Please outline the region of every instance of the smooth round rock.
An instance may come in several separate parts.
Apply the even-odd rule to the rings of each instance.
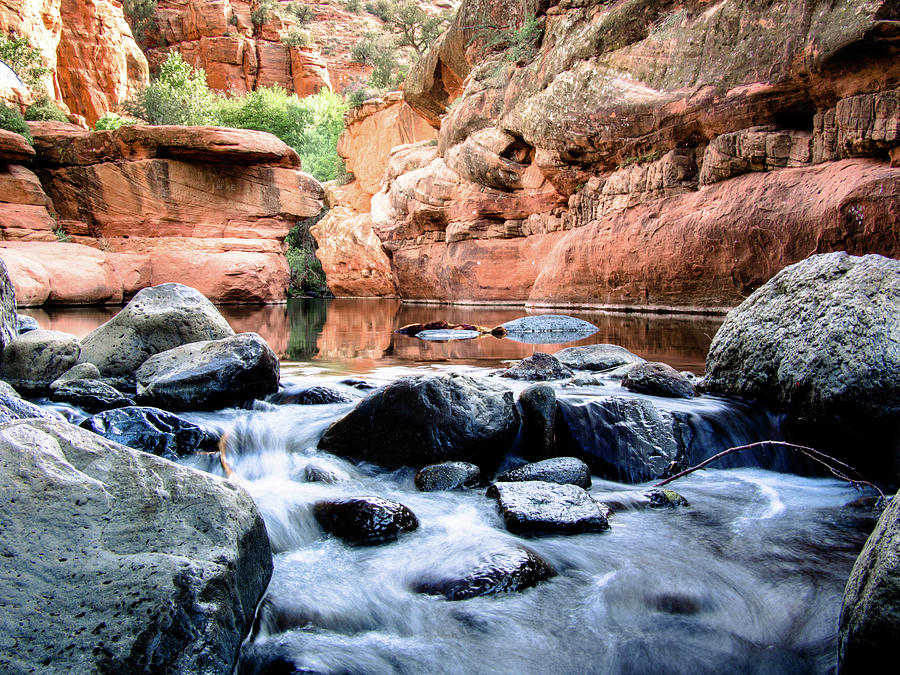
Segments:
[[[72,367],[78,360],[81,348],[77,337],[64,332],[48,330],[34,330],[17,336],[8,343],[0,355],[0,376],[21,392],[38,395],[45,392],[53,381]]]
[[[591,477],[589,468],[585,462],[573,457],[556,457],[528,464],[506,472],[496,477],[496,481],[503,482],[542,481],[559,484],[571,484],[586,489],[591,486]]]
[[[19,314],[17,314],[17,329],[19,335],[35,330],[39,330],[40,326],[37,321],[37,320],[30,316]]]
[[[622,379],[621,383],[623,387],[633,392],[656,396],[676,398],[691,398],[695,396],[694,386],[686,377],[667,364],[656,362],[646,362],[648,363],[635,364]]]
[[[50,384],[50,389],[52,390],[67,382],[75,380],[100,380],[102,376],[98,368],[93,363],[79,363],[68,370]]]
[[[555,354],[556,358],[565,365],[574,370],[604,371],[613,369],[627,364],[638,363],[643,363],[645,360],[620,346],[609,344],[598,344],[572,347],[561,350]]]
[[[481,477],[481,470],[477,465],[466,462],[453,461],[455,462],[444,462],[423,467],[415,476],[414,481],[417,489],[424,492],[439,491],[476,487],[480,483]]]
[[[529,386],[520,392],[518,401],[522,414],[522,426],[521,435],[523,456],[529,459],[541,459],[554,456],[555,448],[555,425],[557,402],[556,392],[553,387],[544,383]]]
[[[535,353],[519,361],[500,373],[499,376],[511,379],[530,381],[543,381],[569,378],[574,375],[573,371],[552,355],[540,352]]]
[[[321,527],[327,532],[349,543],[360,545],[372,545],[386,543],[397,539],[401,534],[416,530],[419,525],[418,520],[409,508],[398,502],[378,497],[362,497],[333,501],[319,501],[314,506],[314,514]]]

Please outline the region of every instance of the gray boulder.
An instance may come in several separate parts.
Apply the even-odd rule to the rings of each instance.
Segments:
[[[133,379],[133,373],[150,356],[188,343],[225,338],[235,333],[210,301],[197,291],[181,284],[168,283],[142,290],[113,318],[93,331],[82,340],[80,361],[96,364],[104,377]]]
[[[656,362],[649,362],[633,365],[622,379],[622,387],[634,392],[657,396],[679,398],[692,398],[695,394],[694,386],[688,378],[667,364]]]
[[[98,368],[93,363],[79,363],[68,370],[50,384],[49,387],[52,390],[70,381],[77,380],[100,380],[102,376]]]
[[[551,385],[541,383],[530,386],[520,392],[518,400],[522,417],[521,444],[521,452],[527,459],[540,459],[553,456],[555,452],[555,427],[557,400],[555,391]]]
[[[79,339],[75,336],[64,332],[45,330],[34,330],[18,336],[9,342],[0,354],[0,376],[22,393],[38,395],[44,393],[53,381],[72,367],[78,360],[80,353]]]
[[[272,573],[272,559],[265,527],[252,499],[236,484],[117,445],[67,423],[34,420],[0,425],[0,495],[15,495],[15,500],[4,497],[0,547],[4,561],[0,568],[0,671],[18,673],[230,673],[234,669],[241,641],[250,628],[255,609]]]
[[[4,262],[0,258],[0,351],[4,348],[8,343],[18,335],[19,329],[18,317],[16,311],[16,305],[15,290]]]
[[[495,498],[508,530],[514,534],[527,535],[577,534],[603,531],[609,529],[608,517],[609,509],[597,502],[582,488],[569,484],[563,485],[541,481],[525,481],[527,482],[494,483],[488,488],[487,496]]]
[[[277,391],[280,371],[278,358],[262,337],[254,333],[244,333],[214,341],[194,342],[159,353],[147,359],[136,372],[138,401],[142,404],[159,406],[170,410],[217,409],[239,405],[251,400],[264,397]]]
[[[481,480],[481,471],[477,465],[466,462],[444,462],[423,467],[415,476],[414,480],[417,490],[425,492],[451,490],[477,486]]]
[[[758,400],[785,410],[808,421],[855,425],[896,418],[900,413],[900,261],[876,255],[856,257],[842,252],[816,255],[782,270],[729,313],[715,336],[707,356],[705,386],[708,391]]]
[[[438,462],[455,460],[471,462],[481,466],[498,462],[510,447],[518,431],[519,417],[511,392],[497,383],[451,373],[438,375],[421,375],[404,377],[369,394],[349,413],[328,428],[319,443],[319,448],[337,455],[370,462],[389,468],[408,466],[420,467]]]
[[[51,388],[49,395],[50,400],[69,404],[80,408],[89,414],[93,414],[107,410],[135,405],[135,401],[129,398],[111,386],[100,381],[88,379],[65,380],[55,388]]]
[[[36,319],[30,316],[19,314],[17,314],[17,330],[19,335],[31,331],[41,329]]]
[[[61,416],[51,411],[46,410],[23,399],[13,390],[10,391],[0,391],[0,423],[31,418],[62,421]]]
[[[900,497],[894,496],[890,505],[882,515],[854,565],[845,589],[839,624],[839,670],[842,674],[869,673],[881,671],[896,658],[898,639],[900,635]]]
[[[552,355],[540,352],[535,353],[519,361],[500,373],[499,376],[512,379],[531,381],[542,381],[569,378],[574,375],[573,371]]]
[[[504,482],[541,481],[559,484],[571,484],[586,489],[591,486],[591,477],[589,467],[582,461],[573,457],[557,457],[528,464],[506,472],[497,477],[495,481]]]
[[[595,325],[583,320],[564,315],[536,315],[524,317],[504,323],[501,327],[506,330],[508,338],[515,341],[533,344],[559,344],[585,338],[595,333],[598,329]]]
[[[358,399],[358,395],[354,397],[345,391],[324,385],[317,385],[313,386],[291,386],[267,398],[269,402],[280,405],[286,404],[307,405],[320,405],[340,403],[348,403]]]
[[[645,360],[620,346],[609,344],[597,344],[572,347],[561,350],[555,354],[556,358],[565,365],[574,370],[604,371],[613,369],[624,365],[644,362]]]

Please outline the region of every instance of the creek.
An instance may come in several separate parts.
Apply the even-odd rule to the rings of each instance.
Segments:
[[[639,497],[648,484],[629,485],[594,477],[590,493],[597,501],[615,503],[609,532],[524,539],[510,534],[484,489],[426,493],[416,491],[411,468],[394,471],[353,463],[315,449],[322,432],[355,404],[276,406],[260,402],[251,408],[184,415],[229,434],[228,458],[235,479],[250,492],[263,514],[273,547],[275,571],[250,635],[243,647],[238,673],[444,673],[829,673],[836,667],[836,629],[844,584],[876,516],[870,511],[850,504],[860,495],[846,483],[809,474],[809,469],[785,457],[733,456],[728,464],[692,474],[671,484],[691,505],[677,510],[641,508]],[[492,326],[525,314],[517,308],[404,305],[391,301],[293,301],[285,306],[219,308],[237,331],[259,331],[282,358],[282,378],[286,383],[327,385],[351,390],[348,377],[378,386],[406,374],[450,370],[483,376],[508,361],[577,344],[611,342],[683,370],[702,373],[705,351],[721,319],[569,312],[601,327],[590,339],[564,345],[529,345],[490,337],[468,342],[428,343],[391,332],[405,323],[442,319]],[[420,520],[420,529],[381,546],[353,547],[322,533],[310,508],[318,500],[366,495],[390,498],[407,505]],[[522,592],[451,601],[411,590],[422,581],[458,576],[497,552],[524,546],[550,562],[560,575]],[[708,456],[725,447],[779,436],[779,417],[712,396],[688,402],[651,398],[656,406],[687,415],[700,456]],[[82,335],[112,315],[112,310],[29,310],[43,327]],[[591,427],[591,403],[604,395],[625,393],[616,382],[558,390],[561,404]],[[182,462],[222,475],[217,459],[197,455]],[[312,469],[339,479],[333,483],[307,481]]]

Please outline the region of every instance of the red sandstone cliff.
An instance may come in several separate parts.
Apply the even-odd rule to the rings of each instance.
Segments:
[[[888,0],[836,0],[747,3],[734,0],[541,2],[486,2],[466,0],[454,24],[413,71],[405,86],[405,100],[441,130],[434,157],[421,156],[387,177],[382,193],[372,200],[374,228],[389,255],[394,282],[402,298],[448,301],[516,300],[533,304],[697,308],[732,306],[781,267],[815,253],[835,250],[900,256],[900,169],[889,166],[900,154],[900,6]],[[538,7],[536,31],[527,32],[526,14]],[[505,29],[499,45],[485,25]],[[404,149],[394,159],[403,165]]]
[[[286,299],[289,273],[283,252],[285,235],[296,222],[316,214],[322,209],[322,187],[310,176],[299,170],[300,162],[295,152],[275,137],[262,132],[205,127],[124,127],[116,131],[88,132],[70,124],[31,123],[36,150],[14,140],[22,137],[3,131],[0,142],[0,252],[16,287],[18,301],[21,305],[118,303],[145,286],[174,281],[192,286],[216,302],[272,302]],[[40,179],[20,163],[32,156]]]

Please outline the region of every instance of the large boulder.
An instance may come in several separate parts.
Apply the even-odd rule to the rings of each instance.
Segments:
[[[876,672],[895,657],[900,629],[900,496],[895,496],[868,539],[853,568],[846,586],[840,616],[839,661],[840,673],[847,674]]]
[[[456,460],[472,462],[481,466],[495,463],[507,452],[516,436],[519,424],[519,416],[511,391],[498,384],[459,374],[450,373],[438,375],[420,375],[404,377],[368,395],[347,415],[330,426],[319,442],[319,448],[338,455],[371,462],[390,468],[396,468],[409,465],[419,467],[438,462]]]
[[[243,333],[218,340],[190,343],[156,354],[145,361],[136,372],[138,400],[144,404],[155,405],[174,410],[217,409],[236,405],[277,392],[280,371],[278,358],[262,337],[254,333]]]
[[[16,310],[16,297],[14,288],[5,264],[0,258],[0,349],[3,349],[18,333],[18,320]]]
[[[542,481],[560,484],[572,484],[585,489],[591,486],[591,479],[589,467],[582,461],[573,457],[556,457],[524,465],[503,473],[497,477],[496,481],[503,482]]]
[[[61,422],[31,420],[0,425],[0,494],[16,496],[3,501],[4,526],[0,532],[4,563],[0,568],[0,671],[21,673],[126,672],[227,673],[233,671],[241,641],[250,628],[257,604],[271,576],[272,558],[264,524],[249,494],[233,483],[138,452]]]
[[[544,383],[539,383],[528,387],[520,392],[518,400],[522,415],[521,452],[527,459],[538,459],[552,457],[555,449],[555,427],[557,400],[555,391],[551,385]]]
[[[577,370],[605,371],[629,364],[643,363],[644,359],[634,354],[621,346],[609,344],[593,344],[566,348],[556,353],[556,358],[562,363],[572,369]]]
[[[48,330],[34,330],[21,335],[10,341],[0,354],[0,376],[11,384],[17,389],[26,393],[41,394],[61,375],[74,366],[80,356],[80,345],[77,337],[64,332]]]
[[[578,534],[603,531],[609,529],[608,517],[609,509],[594,500],[583,488],[569,484],[560,484],[541,481],[521,481],[523,482],[492,483],[486,494],[497,500],[498,509],[503,517],[508,530],[514,534],[528,535]]]
[[[234,332],[210,301],[192,288],[180,284],[169,283],[142,290],[113,318],[93,331],[82,340],[80,361],[94,363],[104,376],[131,379],[138,367],[152,355],[189,343],[207,340],[214,340],[232,336]]]

